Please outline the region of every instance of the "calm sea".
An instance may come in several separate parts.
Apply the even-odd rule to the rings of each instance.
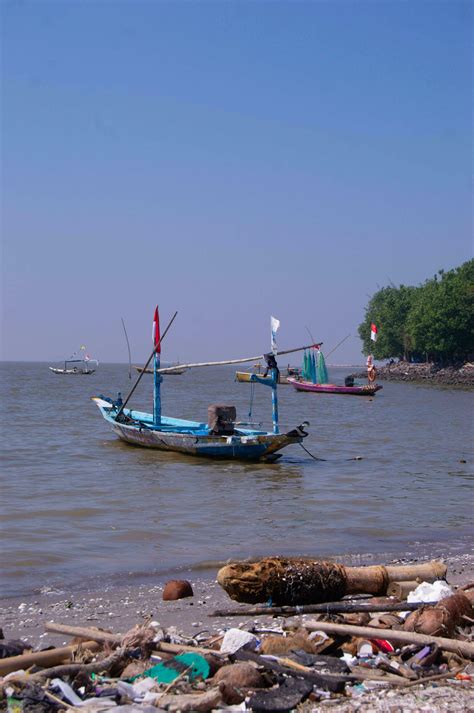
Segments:
[[[101,365],[93,376],[57,376],[44,363],[1,363],[1,381],[2,451],[0,523],[2,542],[0,569],[3,595],[28,594],[46,586],[70,587],[86,585],[105,573],[111,582],[158,576],[188,567],[203,569],[228,558],[273,554],[324,556],[352,555],[352,559],[370,559],[369,554],[407,555],[426,550],[434,554],[467,549],[472,540],[473,470],[472,437],[472,392],[385,382],[383,390],[373,399],[298,393],[289,386],[279,388],[281,426],[292,427],[308,419],[310,435],[303,445],[322,461],[312,459],[299,445],[288,448],[279,462],[271,465],[208,461],[127,446],[112,434],[89,397],[100,394],[126,393],[130,387],[127,365]],[[181,376],[165,376],[162,411],[168,415],[206,421],[209,402],[236,404],[240,420],[248,418],[251,386],[235,382],[231,367],[190,371]],[[262,386],[256,388],[251,419],[270,425],[271,392]],[[150,411],[152,376],[143,377],[133,405]],[[330,368],[330,378],[339,384],[352,369]]]

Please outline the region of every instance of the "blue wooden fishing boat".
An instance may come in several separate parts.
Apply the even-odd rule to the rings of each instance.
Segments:
[[[194,456],[251,461],[273,462],[281,456],[280,451],[287,446],[300,443],[308,435],[305,429],[309,423],[305,422],[286,433],[280,433],[278,422],[278,401],[277,396],[278,368],[274,353],[264,355],[267,362],[267,372],[265,376],[252,375],[252,381],[271,388],[273,431],[241,427],[236,421],[236,407],[219,404],[211,404],[208,409],[208,423],[168,417],[161,414],[161,385],[162,379],[160,365],[161,343],[176,315],[171,320],[164,334],[160,338],[158,307],[155,311],[153,334],[154,350],[125,402],[120,397],[115,400],[102,396],[92,397],[103,417],[120,439],[134,445],[166,451],[172,451]],[[146,413],[125,407],[152,358],[154,359],[154,388],[153,413]],[[187,368],[255,360],[249,359],[183,365]]]

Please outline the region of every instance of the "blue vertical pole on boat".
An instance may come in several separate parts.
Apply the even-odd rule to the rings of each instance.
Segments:
[[[277,394],[278,372],[276,368],[271,369],[272,387],[272,409],[273,431],[274,434],[279,434],[278,417],[278,401]]]
[[[153,325],[153,341],[155,349],[154,356],[154,389],[153,412],[153,420],[155,428],[161,426],[161,393],[160,388],[162,380],[162,376],[158,372],[160,367],[161,339],[159,321],[159,316],[158,305],[155,310]]]
[[[279,373],[276,361],[277,351],[276,334],[280,326],[280,321],[271,315],[270,321],[271,325],[271,354],[267,360],[267,364],[270,368],[270,372],[272,393],[272,409],[273,431],[274,435],[279,433],[278,420],[278,407],[277,388]]]
[[[160,356],[155,351],[154,360],[154,406],[153,410],[154,418],[154,423],[155,427],[161,426],[161,389],[160,389],[163,378],[157,371],[160,367]]]

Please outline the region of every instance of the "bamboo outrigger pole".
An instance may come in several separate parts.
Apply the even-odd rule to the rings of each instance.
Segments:
[[[186,368],[186,369],[211,366],[217,366],[256,361],[266,358],[264,354],[252,357],[228,360],[208,362],[183,364],[176,365],[175,367],[168,367],[158,370],[157,373],[166,372],[168,373],[175,370]],[[279,351],[276,356],[279,356],[305,350],[315,347],[319,347],[324,343],[321,342],[286,350]]]

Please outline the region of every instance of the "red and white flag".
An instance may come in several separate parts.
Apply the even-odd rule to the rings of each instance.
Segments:
[[[153,322],[152,336],[153,342],[156,348],[156,353],[161,354],[160,333],[159,314],[158,305],[155,310]]]
[[[373,323],[371,323],[371,330],[370,337],[372,341],[376,342],[377,340],[377,335],[378,331],[376,325]]]

